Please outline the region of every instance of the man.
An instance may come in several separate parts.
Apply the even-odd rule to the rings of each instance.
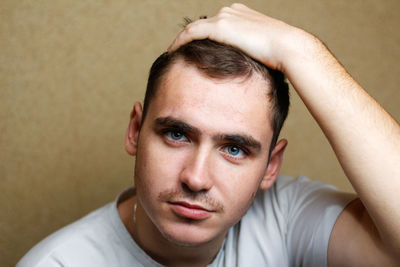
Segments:
[[[135,103],[126,137],[126,148],[129,154],[136,156],[135,179],[136,190],[127,190],[116,201],[45,239],[19,262],[19,266],[211,266],[387,266],[397,266],[400,261],[400,213],[399,209],[400,169],[396,167],[400,159],[400,127],[347,73],[320,41],[308,33],[266,16],[239,4],[221,9],[216,16],[191,23],[178,36],[167,53],[153,63],[143,109],[140,103]],[[296,180],[281,175],[277,178],[287,140],[275,141],[287,112],[288,98],[282,76],[274,70],[281,71],[286,75],[329,140],[348,178],[358,194],[358,199],[302,177]],[[220,51],[221,45],[232,60],[220,61],[221,55],[209,51]],[[209,54],[200,51],[205,47]]]

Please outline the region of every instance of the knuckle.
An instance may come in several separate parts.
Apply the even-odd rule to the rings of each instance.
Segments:
[[[215,23],[215,27],[220,30],[224,29],[227,25],[227,20],[225,18],[222,18],[218,19]]]
[[[230,11],[230,7],[222,7],[217,13],[217,15],[221,15],[225,13],[229,13]]]
[[[235,9],[242,8],[244,5],[240,3],[233,3],[231,6],[232,9]]]
[[[193,26],[189,25],[185,27],[183,31],[184,33],[185,34],[189,34],[193,32]]]
[[[196,23],[192,22],[194,23],[191,23],[185,27],[183,31],[185,33],[183,34],[189,35],[193,34],[196,30]]]

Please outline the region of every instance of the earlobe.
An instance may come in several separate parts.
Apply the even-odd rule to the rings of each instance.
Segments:
[[[140,102],[136,102],[130,115],[130,120],[126,134],[125,139],[125,148],[128,154],[135,156],[137,151],[138,138],[141,124],[142,116],[142,106]]]
[[[283,160],[283,154],[288,142],[284,139],[281,139],[276,145],[271,154],[269,164],[262,180],[259,187],[261,190],[265,190],[271,187],[275,181],[279,173]]]

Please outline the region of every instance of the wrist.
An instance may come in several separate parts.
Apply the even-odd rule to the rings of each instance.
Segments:
[[[313,64],[317,62],[322,62],[322,57],[325,61],[329,56],[333,58],[333,57],[323,43],[318,38],[311,34],[301,29],[293,27],[291,31],[287,35],[284,39],[284,45],[286,49],[282,49],[281,61],[279,64],[279,70],[283,72],[287,77],[291,77],[291,72],[295,71],[306,70],[305,66],[310,67],[310,64]]]

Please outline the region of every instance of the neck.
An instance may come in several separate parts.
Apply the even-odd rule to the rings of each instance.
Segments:
[[[136,198],[135,196],[121,203],[118,208],[121,219],[134,240],[148,255],[161,264],[168,266],[205,266],[212,262],[212,261],[218,253],[222,245],[225,235],[222,236],[204,244],[193,246],[186,246],[178,245],[166,239],[152,222],[139,203],[137,203],[136,214],[134,214]],[[134,223],[134,217],[136,217],[136,221]]]

